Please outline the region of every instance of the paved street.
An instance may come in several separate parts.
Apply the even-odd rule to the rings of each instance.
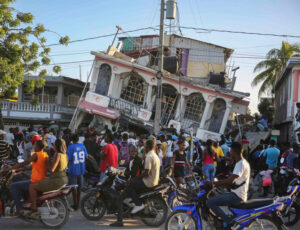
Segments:
[[[96,221],[94,222],[86,220],[82,215],[80,211],[76,211],[78,212],[72,212],[70,216],[70,218],[67,224],[62,228],[60,229],[67,230],[81,230],[110,229],[121,229],[119,228],[113,228],[108,225],[113,222],[115,219],[113,216],[107,217],[100,221]],[[0,221],[1,230],[6,230],[25,229],[23,230],[30,229],[43,229],[43,225],[37,222],[33,224],[25,222],[22,220],[14,218],[1,218]],[[141,221],[137,220],[132,220],[126,219],[126,226],[122,229],[156,229],[154,228],[146,227]],[[162,224],[161,229],[165,228]]]
[[[70,218],[67,224],[61,229],[64,230],[87,230],[106,229],[110,229],[112,230],[117,229],[121,228],[113,228],[108,225],[116,219],[113,216],[107,217],[100,221],[96,221],[94,222],[86,220],[82,215],[80,211],[70,213]],[[2,218],[0,221],[1,230],[10,230],[23,229],[21,230],[32,229],[34,230],[39,229],[43,229],[43,225],[37,222],[33,224],[27,223],[19,219],[13,218]],[[159,228],[152,228],[145,226],[142,222],[138,220],[134,220],[126,219],[125,222],[126,226],[122,229],[164,229],[164,224]],[[289,230],[299,230],[299,225],[292,228]]]

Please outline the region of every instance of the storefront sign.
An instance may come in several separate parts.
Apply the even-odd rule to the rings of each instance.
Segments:
[[[138,118],[139,118],[145,121],[149,121],[152,114],[153,113],[149,111],[144,109],[140,109],[138,112]]]
[[[201,140],[204,141],[206,141],[210,139],[211,140],[215,141],[219,141],[221,135],[218,133],[211,132],[203,129],[198,128],[196,137]]]
[[[108,97],[98,94],[91,92],[87,92],[85,99],[85,101],[86,101],[93,104],[104,107],[108,107],[110,99]]]

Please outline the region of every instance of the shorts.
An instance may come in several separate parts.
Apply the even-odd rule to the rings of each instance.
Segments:
[[[263,187],[267,187],[272,185],[272,180],[268,178],[266,178],[263,182]]]
[[[83,175],[73,175],[69,174],[68,177],[69,185],[78,185],[80,189],[81,188],[84,186],[84,179]]]

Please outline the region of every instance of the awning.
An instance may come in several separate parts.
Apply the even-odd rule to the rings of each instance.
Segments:
[[[96,105],[88,102],[83,99],[82,100],[80,103],[79,108],[83,109],[89,113],[94,114],[95,114],[106,117],[112,119],[117,119],[120,115],[119,111],[111,108],[108,108]]]

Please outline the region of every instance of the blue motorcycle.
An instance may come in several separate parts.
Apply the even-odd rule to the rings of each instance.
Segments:
[[[246,228],[251,229],[264,229],[281,230],[284,225],[281,218],[280,214],[293,200],[292,198],[296,192],[300,191],[300,186],[295,184],[289,191],[289,195],[284,197],[279,197],[274,199],[252,200],[247,201],[235,206],[228,207],[234,218],[234,224],[231,229],[238,230]],[[174,229],[183,230],[194,229],[192,230],[213,229],[223,229],[222,222],[206,205],[206,201],[214,194],[214,189],[207,191],[203,181],[200,186],[201,190],[198,194],[192,197],[189,204],[174,207],[173,211],[166,221],[165,229],[168,230]]]

